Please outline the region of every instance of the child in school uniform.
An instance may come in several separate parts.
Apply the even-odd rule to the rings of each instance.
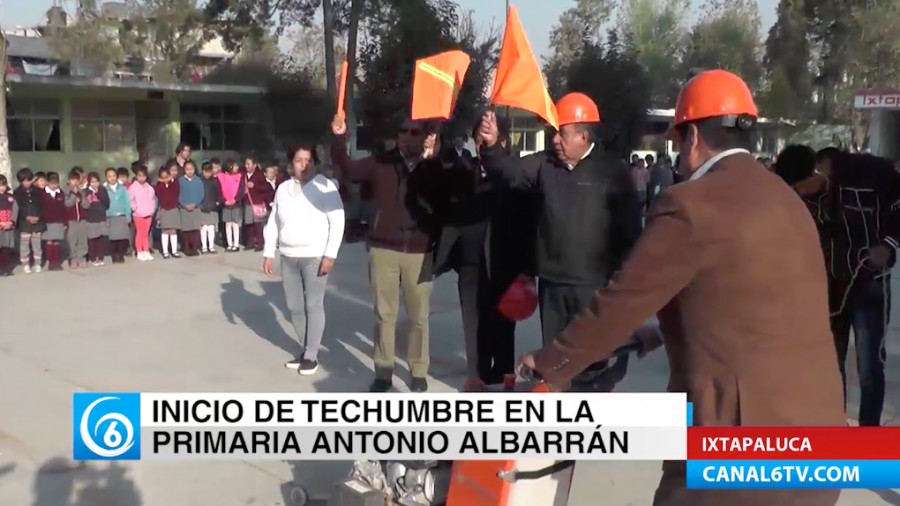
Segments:
[[[59,271],[63,269],[63,256],[62,243],[65,239],[67,219],[66,196],[60,187],[59,174],[55,172],[48,172],[47,177],[47,185],[44,191],[44,220],[46,224],[46,231],[42,234],[44,254],[50,271]]]
[[[155,259],[150,252],[150,232],[152,220],[157,208],[157,201],[155,189],[148,181],[148,172],[146,166],[140,165],[134,169],[135,178],[128,190],[131,206],[135,234],[133,242],[138,261],[147,261]]]
[[[240,233],[243,220],[243,204],[244,184],[239,165],[236,161],[229,160],[225,163],[223,172],[217,175],[222,193],[221,219],[223,223],[226,237],[226,251],[231,252],[238,251],[240,243]]]
[[[105,265],[105,251],[107,246],[108,230],[107,211],[110,205],[110,197],[101,182],[100,175],[96,172],[90,172],[87,176],[87,186],[83,193],[81,205],[85,210],[85,219],[87,226],[88,250],[88,258],[93,266],[100,266]]]
[[[45,190],[47,183],[47,175],[44,171],[39,171],[34,173],[34,186],[40,190]]]
[[[204,199],[204,184],[201,178],[196,172],[196,165],[190,160],[185,162],[183,169],[184,173],[179,179],[179,202],[183,248],[186,255],[190,257],[198,256],[200,252],[201,211],[200,207]]]
[[[18,215],[16,222],[19,234],[20,262],[26,275],[35,272],[41,272],[42,256],[41,242],[46,226],[43,220],[43,191],[34,185],[35,178],[33,172],[26,167],[17,171],[17,178],[20,186],[13,192],[18,208]]]
[[[177,168],[171,171],[168,166],[159,170],[159,174],[155,189],[158,205],[157,221],[158,227],[161,231],[161,246],[164,259],[175,258],[182,257],[178,250],[178,232],[181,227],[179,204],[179,182],[173,178],[172,173],[177,173]]]
[[[127,191],[133,181],[131,172],[126,167],[118,167],[116,170],[119,183],[124,186]],[[129,231],[128,244],[126,250],[126,256],[131,256],[134,252],[134,231],[135,233],[133,218],[129,225]]]
[[[106,213],[108,224],[108,238],[112,263],[124,263],[128,249],[129,239],[131,235],[131,220],[132,214],[129,194],[125,186],[120,182],[117,170],[109,167],[105,172],[106,182],[104,186],[109,198],[109,205]]]
[[[224,248],[227,244],[226,239],[225,225],[222,219],[221,204],[218,213],[218,220],[216,224],[215,237],[216,243]],[[218,158],[213,158],[209,159],[212,169],[212,176],[218,181],[218,176],[223,170],[222,161]]]
[[[212,163],[205,161],[202,165],[202,179],[204,187],[204,199],[200,206],[201,216],[201,254],[216,254],[216,229],[219,218],[219,208],[222,203],[222,191],[218,180],[213,173]]]
[[[244,161],[244,184],[246,190],[244,196],[244,217],[246,244],[246,248],[261,252],[264,246],[263,227],[267,219],[269,211],[269,205],[274,195],[274,190],[253,157],[247,156]]]
[[[8,180],[4,175],[0,175],[0,276],[12,276],[16,263],[16,258],[15,249],[17,236],[16,225],[16,221],[18,217],[18,208],[17,203],[10,188]]]
[[[83,199],[83,176],[75,167],[68,175],[68,184],[65,197],[66,214],[67,218],[66,239],[69,256],[69,268],[80,268],[86,266],[86,258],[88,253],[87,223],[84,218],[85,211],[81,204]]]

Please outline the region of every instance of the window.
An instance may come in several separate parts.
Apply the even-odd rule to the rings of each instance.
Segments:
[[[12,97],[7,104],[7,125],[9,136],[9,150],[16,152],[28,152],[61,151],[60,130],[60,103],[55,100],[24,100]]]
[[[193,105],[185,104],[180,107],[181,123],[181,141],[190,145],[192,149],[200,151],[211,150],[221,151],[222,150],[241,151],[245,148],[244,137],[244,130],[251,121],[243,119],[241,107],[237,105]]]
[[[540,130],[513,130],[511,133],[512,149],[515,151],[520,151],[533,152],[538,150],[537,145],[537,136]]]
[[[129,101],[88,101],[78,100],[72,102],[73,147],[76,152],[115,152],[134,149],[136,144],[135,137],[135,122],[134,103]]]

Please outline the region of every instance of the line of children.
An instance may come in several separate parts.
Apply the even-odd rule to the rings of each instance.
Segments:
[[[242,164],[229,160],[224,165],[215,159],[203,163],[199,175],[193,162],[188,161],[180,168],[171,163],[159,170],[158,183],[150,184],[148,168],[139,162],[132,166],[133,180],[127,168],[108,168],[102,175],[75,167],[69,172],[66,187],[62,189],[58,173],[34,173],[28,168],[17,171],[18,186],[13,192],[6,177],[0,176],[0,275],[10,275],[19,263],[25,273],[40,272],[45,261],[50,271],[62,270],[64,261],[64,242],[70,268],[104,265],[108,251],[113,263],[123,263],[131,250],[139,261],[154,260],[151,252],[153,241],[152,230],[154,223],[162,232],[160,244],[163,258],[181,257],[180,241],[186,256],[216,253],[217,231],[221,232],[226,252],[239,251],[242,234],[246,239],[246,249],[261,251],[263,245],[262,228],[270,212],[276,188],[283,180],[275,163],[261,167],[252,156],[246,156]]]

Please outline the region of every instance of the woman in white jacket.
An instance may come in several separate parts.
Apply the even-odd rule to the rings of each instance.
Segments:
[[[318,355],[325,327],[324,299],[328,275],[334,265],[344,234],[344,212],[341,198],[335,183],[316,171],[314,147],[291,148],[291,177],[277,188],[270,215],[264,230],[265,239],[263,269],[265,274],[272,276],[274,259],[277,250],[281,258],[281,273],[287,304],[296,333],[304,352],[286,363],[285,367],[298,370],[300,375],[312,375],[318,370]]]

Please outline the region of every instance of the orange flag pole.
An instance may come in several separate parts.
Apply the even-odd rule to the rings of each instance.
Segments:
[[[346,88],[348,76],[347,77],[348,69],[348,63],[345,59],[341,66],[338,96],[336,115],[345,116],[345,104]]]

